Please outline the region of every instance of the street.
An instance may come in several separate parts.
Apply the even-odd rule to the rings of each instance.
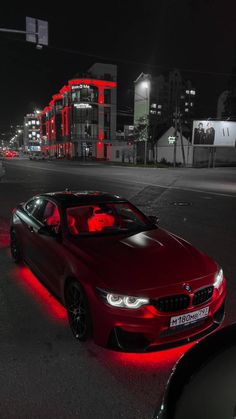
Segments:
[[[0,291],[0,334],[1,338],[0,351],[0,419],[47,418],[78,418],[82,419],[103,418],[145,419],[152,418],[172,368],[178,359],[191,345],[149,354],[130,354],[114,352],[99,347],[91,342],[82,344],[74,340],[68,326],[65,309],[55,299],[38,281],[26,266],[16,266],[11,259],[9,248],[9,219],[13,208],[19,203],[27,200],[38,193],[68,189],[75,190],[99,190],[121,195],[128,199],[148,215],[157,215],[160,220],[160,226],[184,238],[200,249],[207,253],[221,265],[228,281],[228,292],[225,325],[236,321],[236,260],[235,256],[236,242],[236,191],[235,168],[199,169],[163,169],[113,166],[94,162],[83,163],[60,161],[30,161],[26,159],[13,159],[4,162],[6,174],[0,183],[0,270],[1,274]]]

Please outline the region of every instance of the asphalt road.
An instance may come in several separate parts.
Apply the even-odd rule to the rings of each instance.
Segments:
[[[82,345],[74,340],[68,327],[65,311],[39,282],[27,268],[15,266],[10,257],[8,231],[10,211],[19,203],[26,200],[35,194],[46,191],[62,190],[66,188],[75,189],[101,190],[122,195],[130,200],[146,213],[159,216],[161,226],[183,237],[213,257],[224,269],[228,282],[228,291],[226,324],[236,321],[236,224],[235,220],[236,206],[236,168],[200,169],[152,169],[112,166],[101,164],[80,164],[72,162],[31,162],[26,160],[5,161],[6,175],[0,183],[0,419],[51,418],[78,418],[82,419],[107,418],[144,419],[152,417],[172,367],[188,346],[150,354],[125,354],[113,352],[99,347],[90,342]]]

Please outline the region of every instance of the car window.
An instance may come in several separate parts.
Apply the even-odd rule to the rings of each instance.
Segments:
[[[43,215],[46,204],[46,202],[45,200],[41,198],[37,198],[35,204],[34,203],[34,208],[31,214],[32,214],[32,216],[38,220],[38,221],[43,222]]]
[[[25,206],[26,211],[30,214],[32,214],[32,213],[34,210],[36,206],[36,203],[37,199],[33,199],[33,200],[28,201]]]
[[[44,224],[49,227],[57,233],[59,230],[61,221],[60,219],[60,215],[59,210],[56,204],[50,201],[46,201],[45,199],[45,204],[41,215],[43,224]]]
[[[130,232],[140,230],[146,230],[151,228],[150,223],[143,214],[129,203],[123,202],[125,203],[110,203],[106,204],[102,203],[93,205],[80,206],[68,208],[67,207],[66,214],[67,227],[71,235],[76,236],[83,234],[88,235],[99,233],[99,234],[104,233],[106,234],[120,232]]]

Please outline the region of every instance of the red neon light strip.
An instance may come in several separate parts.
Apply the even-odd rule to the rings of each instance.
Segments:
[[[61,95],[67,92],[70,92],[71,91],[71,87],[69,86],[65,86],[67,85],[63,86],[60,90],[60,93]]]
[[[99,139],[101,142],[104,138],[104,133],[102,129],[100,127],[99,132]]]
[[[62,137],[64,137],[65,133],[65,128],[64,123],[65,125],[64,118],[64,109],[61,110],[62,122]]]
[[[69,134],[69,108],[67,105],[65,108],[65,133],[67,137]]]
[[[62,98],[62,95],[59,93],[52,96],[52,97],[54,101],[59,100],[63,99]]]
[[[106,87],[115,88],[117,85],[117,83],[112,81],[108,81],[91,79],[72,79],[74,80],[69,80],[69,86],[73,85],[82,84],[94,85],[98,87]]]

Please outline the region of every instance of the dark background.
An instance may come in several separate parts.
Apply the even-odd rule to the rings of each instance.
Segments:
[[[19,6],[4,7],[0,17],[0,27],[25,30],[25,17],[27,16],[49,20],[49,47],[42,50],[36,50],[35,45],[25,42],[25,35],[0,33],[0,49],[1,53],[0,80],[1,104],[0,115],[0,128],[12,123],[22,123],[23,116],[37,107],[45,107],[53,95],[71,78],[77,73],[85,70],[96,61],[108,62],[118,64],[118,109],[123,109],[127,106],[133,107],[133,82],[141,71],[156,74],[176,68],[180,69],[184,77],[192,79],[197,91],[196,118],[216,117],[217,99],[220,93],[227,88],[230,81],[230,74],[234,68],[236,47],[235,38],[235,16],[236,8],[234,0],[152,0],[144,2],[117,0],[113,2],[104,1],[98,2],[52,2],[36,4],[26,7],[22,1]]]

